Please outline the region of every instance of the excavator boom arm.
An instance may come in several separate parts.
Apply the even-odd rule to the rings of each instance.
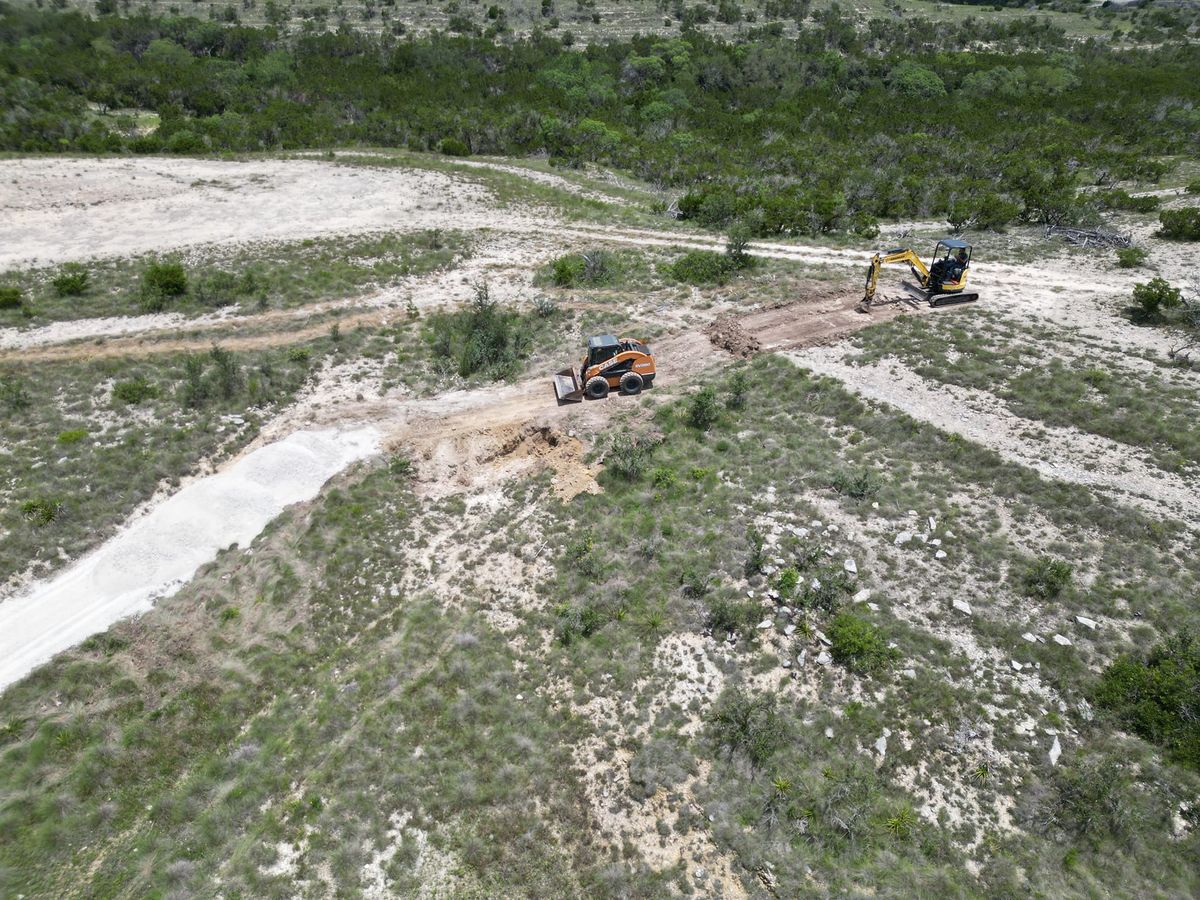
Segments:
[[[929,279],[929,269],[913,250],[906,248],[897,248],[882,254],[877,253],[872,257],[867,274],[863,305],[869,305],[874,298],[880,270],[883,265],[904,262],[908,263],[914,275],[918,280],[922,287],[927,286]]]

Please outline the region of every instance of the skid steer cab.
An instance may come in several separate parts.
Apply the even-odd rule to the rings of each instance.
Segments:
[[[653,382],[656,372],[655,360],[649,347],[640,341],[608,335],[590,337],[587,344],[587,354],[578,368],[567,368],[555,373],[555,391],[559,402],[581,401],[585,398],[604,399],[613,389],[625,394],[636,394]]]

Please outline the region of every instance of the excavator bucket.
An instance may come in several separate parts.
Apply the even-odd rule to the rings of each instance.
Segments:
[[[555,373],[554,379],[555,383],[555,391],[559,402],[576,401],[582,401],[584,392],[579,382],[578,372],[573,368],[569,367]]]

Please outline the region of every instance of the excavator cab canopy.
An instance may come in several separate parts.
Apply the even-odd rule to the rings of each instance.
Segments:
[[[969,264],[972,249],[971,245],[962,240],[948,237],[941,239],[937,244],[933,256],[934,262],[954,256],[957,260],[960,252],[965,250],[966,256],[966,263]]]

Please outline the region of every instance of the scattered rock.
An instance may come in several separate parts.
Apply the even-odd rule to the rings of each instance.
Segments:
[[[883,733],[874,744],[874,749],[880,756],[882,758],[886,756],[887,744],[887,740],[891,730],[885,729]]]
[[[935,554],[935,559],[941,560],[947,558],[947,552],[939,549]]]
[[[933,538],[928,543],[932,546],[936,547],[940,547],[943,541],[939,538]]]
[[[759,630],[764,630],[773,627],[773,620],[770,618],[766,618],[757,625]]]
[[[1021,636],[1024,641],[1031,643],[1035,643],[1039,641],[1039,638],[1030,632],[1024,632]]]
[[[789,636],[793,635],[796,630],[796,627],[794,623],[789,623],[785,626],[784,631],[785,635]]]
[[[869,601],[866,605],[868,609],[874,612],[879,612],[880,610],[879,605]]]
[[[828,651],[822,650],[815,660],[820,665],[828,665],[833,661]]]
[[[807,657],[807,650],[805,649],[799,652],[797,656],[797,665],[801,667],[805,665]]]
[[[810,523],[810,527],[816,530],[823,528],[823,523],[819,520],[814,520]]]
[[[908,678],[916,678],[916,670],[911,668],[907,668],[900,671],[901,675]]]
[[[894,538],[894,545],[900,546],[909,542],[913,539],[913,533],[906,531],[902,531]]]
[[[927,520],[929,530],[931,533],[936,531],[937,524],[936,520],[933,516],[929,516]]]
[[[856,563],[853,559],[847,559],[844,561],[843,566],[844,570],[849,574],[856,575],[858,570]]]
[[[696,881],[702,881],[706,880],[708,875],[707,870],[703,867],[697,867],[694,871],[694,877]]]
[[[826,646],[831,646],[831,641],[821,630],[817,629],[813,632],[819,642]]]
[[[1013,670],[1018,672],[1022,671],[1023,667],[1021,663],[1015,660],[1012,660],[1011,663]]]
[[[1080,615],[1076,615],[1076,621],[1081,625],[1091,630],[1095,630],[1098,623],[1093,619]]]
[[[1062,752],[1061,744],[1058,737],[1056,735],[1049,751],[1048,756],[1049,761],[1052,766],[1056,766]]]
[[[866,601],[871,595],[871,590],[864,588],[856,593],[853,597],[853,602],[858,603]]]
[[[1072,643],[1070,639],[1060,634],[1054,634],[1051,639],[1057,644],[1061,646],[1072,646]]]
[[[831,739],[834,737],[834,733],[832,727],[826,727],[824,733],[827,739]]]
[[[972,615],[972,610],[970,605],[967,601],[959,599],[953,599],[952,604],[953,608],[958,611],[968,615]]]

